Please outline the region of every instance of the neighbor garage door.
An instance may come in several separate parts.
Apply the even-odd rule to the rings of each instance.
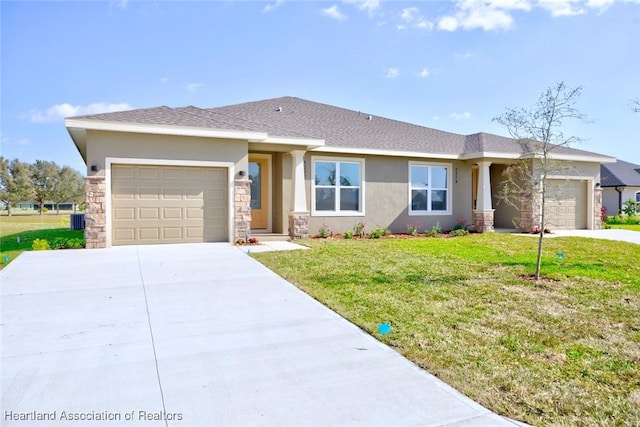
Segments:
[[[227,171],[223,168],[211,168],[137,165],[113,165],[111,185],[112,199],[112,245],[224,241],[228,240],[227,231]]]
[[[552,229],[587,229],[587,224],[588,201],[587,198],[587,185],[586,181],[569,180],[549,180],[547,187],[546,213],[548,228]]]

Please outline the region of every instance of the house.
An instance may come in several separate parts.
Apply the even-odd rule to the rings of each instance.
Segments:
[[[281,233],[296,238],[312,235],[325,225],[338,233],[352,228],[363,221],[369,229],[381,226],[395,232],[405,232],[408,223],[422,222],[427,230],[437,223],[444,229],[451,229],[459,219],[473,224],[479,232],[512,227],[516,218],[523,230],[529,230],[541,207],[534,199],[523,211],[498,202],[496,195],[506,167],[523,155],[523,147],[512,139],[485,133],[460,135],[293,97],[284,97],[207,109],[190,106],[181,108],[161,107],[67,118],[65,126],[88,167],[86,182],[86,229],[87,247],[150,243],[235,241],[252,233]],[[560,146],[552,156],[572,168],[570,172],[550,177],[550,182],[562,183],[564,190],[549,200],[549,217],[555,228],[600,228],[600,163],[616,159],[589,152]]]
[[[76,207],[76,203],[72,201],[66,201],[58,204],[57,206],[55,202],[49,201],[45,201],[44,208],[48,210],[57,210],[59,207],[59,210],[74,210]],[[23,210],[40,210],[40,205],[38,202],[30,201],[21,201],[17,203],[17,208]]]
[[[631,199],[636,201],[640,206],[640,165],[619,160],[615,163],[610,163],[601,165],[601,183],[603,190],[603,205],[610,215],[615,215],[620,213],[625,201]]]

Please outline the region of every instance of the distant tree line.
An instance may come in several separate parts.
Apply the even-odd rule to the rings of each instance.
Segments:
[[[0,201],[7,207],[9,217],[14,207],[21,201],[33,201],[38,203],[40,213],[42,215],[45,201],[55,204],[58,215],[60,203],[74,201],[74,206],[84,202],[84,178],[80,173],[68,166],[60,166],[52,161],[37,160],[31,164],[16,159],[10,160],[0,155]]]

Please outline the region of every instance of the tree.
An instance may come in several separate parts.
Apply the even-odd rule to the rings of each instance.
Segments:
[[[36,160],[34,164],[31,166],[32,172],[31,177],[35,190],[35,199],[39,204],[39,209],[40,215],[42,215],[45,201],[51,200],[54,194],[56,184],[60,168],[55,162],[50,161]]]
[[[531,108],[509,108],[501,115],[493,119],[505,127],[511,136],[521,145],[523,153],[517,163],[508,167],[505,173],[506,180],[497,198],[520,210],[535,209],[533,213],[534,229],[539,235],[538,241],[535,280],[540,279],[541,260],[545,228],[547,227],[546,204],[554,189],[547,180],[548,176],[566,174],[566,166],[562,163],[554,161],[554,153],[581,140],[575,136],[565,136],[561,129],[567,120],[586,120],[585,116],[577,110],[576,103],[581,93],[582,87],[571,88],[561,82],[543,92],[536,103]]]
[[[80,197],[84,195],[84,181],[81,174],[68,166],[64,166],[59,169],[50,195],[50,200],[56,204],[56,210],[58,215],[60,213],[59,208],[60,203],[67,201],[72,201],[76,203]]]
[[[6,204],[9,216],[12,216],[12,207],[19,202],[23,200],[29,200],[33,198],[34,192],[30,174],[30,165],[22,162],[17,159],[10,161],[0,155],[0,200]]]

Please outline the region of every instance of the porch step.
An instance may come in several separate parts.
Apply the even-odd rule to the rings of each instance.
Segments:
[[[289,241],[290,239],[289,235],[285,234],[271,233],[251,233],[251,237],[253,237],[257,238],[259,242],[270,241]]]

